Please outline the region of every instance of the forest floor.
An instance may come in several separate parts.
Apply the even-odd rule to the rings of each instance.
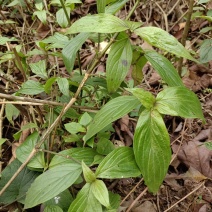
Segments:
[[[144,189],[146,188],[143,181],[137,178],[122,179],[110,181],[105,181],[109,190],[119,194],[123,200],[119,211],[125,211],[133,205],[132,212],[154,212],[158,211],[163,212],[167,211],[174,212],[207,212],[212,211],[212,152],[211,145],[207,146],[203,143],[212,141],[212,60],[203,65],[197,64],[188,60],[183,60],[182,79],[186,86],[196,93],[200,100],[206,123],[204,124],[199,119],[187,119],[165,116],[166,125],[171,139],[172,159],[168,172],[160,189],[155,196]],[[184,17],[188,9],[188,1],[184,0],[169,0],[165,1],[151,1],[141,2],[130,19],[134,21],[143,22],[143,26],[154,26],[159,27],[167,31],[180,41],[182,37],[186,21]],[[34,9],[29,4],[27,9],[19,8],[15,6],[0,8],[0,16],[3,21],[9,20],[17,22],[16,24],[0,25],[0,34],[5,36],[18,38],[26,50],[34,47],[34,42],[48,37],[56,32],[61,32],[64,30],[50,20],[50,24],[43,24],[35,18],[34,22],[30,16]],[[9,122],[6,118],[1,124],[2,132],[1,137],[9,139],[3,144],[2,161],[2,170],[6,167],[9,161],[15,157],[15,148],[27,137],[30,132],[29,130],[22,134],[17,143],[12,136],[20,130],[21,126],[25,123],[23,116],[30,107],[27,105],[19,105],[23,113],[16,118],[12,116]],[[211,39],[211,31],[205,32],[201,30],[212,25],[206,19],[195,18],[200,12],[204,14],[211,9],[212,12],[212,1],[199,5],[195,3],[189,31],[186,41],[186,48],[196,52],[198,57],[200,50],[200,44],[206,39]],[[11,72],[11,78],[1,73],[0,80],[0,93],[13,94],[23,81],[22,71],[18,67],[18,62]],[[148,63],[143,69],[144,81],[148,89],[156,94],[161,84],[161,78]],[[82,5],[77,7],[71,13],[71,23],[83,16],[96,13],[96,5],[95,0],[85,0]],[[132,143],[132,139],[127,131],[120,130],[124,124],[124,118],[114,123],[116,133],[115,138],[129,147]],[[92,52],[84,48],[80,54],[82,67],[84,70],[93,58]],[[118,14],[118,17],[125,18],[134,5],[134,0],[130,0]],[[142,43],[140,38],[132,33],[131,38],[133,44],[143,47],[141,48],[153,48],[146,43]],[[0,46],[1,53],[11,49],[18,43],[12,42],[5,45]],[[66,77],[66,71],[62,60],[58,60],[58,67],[62,75]],[[1,72],[11,66],[11,62],[4,62],[1,56]],[[41,56],[35,55],[30,58],[30,63],[35,62],[40,60]],[[104,59],[98,69],[98,71],[105,71]],[[49,63],[54,66],[54,58],[49,56]],[[46,99],[45,95],[39,95],[39,99]],[[126,80],[132,80],[130,72]],[[129,130],[133,134],[133,128],[129,125]],[[94,44],[90,41],[86,41],[89,46]],[[176,61],[173,65],[177,68],[178,63]],[[14,206],[8,206],[11,212]],[[51,13],[55,13],[54,8],[51,8]],[[1,110],[1,118],[4,112]],[[40,114],[42,117],[42,108]],[[7,1],[2,1],[6,4]]]

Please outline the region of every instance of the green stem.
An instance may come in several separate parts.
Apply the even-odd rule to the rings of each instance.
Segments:
[[[68,14],[68,13],[63,0],[60,0],[61,5],[64,11],[66,18],[68,22],[68,25],[71,26],[71,23],[70,18]]]

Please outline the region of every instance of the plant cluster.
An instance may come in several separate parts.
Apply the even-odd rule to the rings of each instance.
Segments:
[[[133,32],[144,41],[157,48],[171,54],[173,59],[184,58],[199,63],[181,43],[171,35],[160,28],[149,26],[142,27],[142,23],[128,20],[140,1],[137,1],[125,21],[114,15],[126,4],[128,0],[97,0],[97,8],[98,14],[87,15],[72,23],[69,18],[71,12],[77,5],[83,3],[79,0],[51,0],[49,5],[58,8],[55,17],[47,9],[42,1],[37,0],[34,5],[26,5],[26,1],[19,1],[15,0],[6,6],[11,7],[16,6],[20,8],[34,7],[32,17],[39,20],[44,24],[48,23],[48,17],[54,18],[58,25],[63,28],[68,28],[65,33],[57,32],[51,36],[35,42],[37,47],[23,54],[23,44],[17,44],[14,49],[1,54],[0,63],[4,64],[10,61],[14,62],[24,77],[24,81],[10,98],[19,101],[24,100],[39,104],[46,104],[43,108],[44,121],[38,121],[36,112],[30,122],[13,135],[14,139],[18,140],[23,130],[30,129],[32,132],[16,150],[16,159],[3,170],[0,184],[1,192],[0,203],[7,204],[17,201],[23,204],[25,209],[43,204],[46,211],[105,211],[112,212],[118,210],[120,202],[120,196],[109,191],[103,179],[111,179],[135,177],[143,177],[146,185],[150,192],[156,193],[159,189],[167,172],[171,158],[170,138],[163,119],[164,115],[178,116],[186,118],[198,118],[204,121],[201,105],[196,95],[190,90],[184,86],[180,77],[172,62],[155,50],[146,50],[131,43],[130,36]],[[129,113],[138,119],[134,135],[132,147],[117,147],[110,140],[113,130],[112,123]],[[156,96],[140,86],[143,79],[142,69],[148,61],[163,80],[163,86],[161,90]],[[81,70],[79,52],[88,39],[96,43],[94,58],[85,71]],[[63,60],[68,76],[64,76],[57,71],[57,64],[49,69],[48,56]],[[14,125],[14,117],[19,117],[20,111],[13,104],[5,104],[5,114],[8,120]],[[106,73],[95,73],[96,66],[102,62],[100,60],[108,51],[108,56],[106,60]],[[19,42],[18,38],[1,36],[0,41],[2,46],[9,42]],[[75,197],[69,190],[71,186],[85,182]],[[51,102],[35,98],[23,97],[23,95],[35,96],[42,95],[51,97]],[[41,55],[45,58],[33,63],[28,59],[34,55]],[[132,67],[132,81],[124,82],[130,67]],[[202,50],[200,62],[208,62],[212,57],[206,59]],[[108,41],[106,47],[101,51],[99,47],[102,41]],[[201,45],[201,50],[206,48],[211,40],[210,38]],[[54,150],[57,138],[61,138],[60,145],[55,152]],[[201,18],[205,18],[211,21],[211,16],[198,16]],[[1,24],[14,24],[13,21],[8,21]],[[72,148],[64,148],[68,143]],[[2,138],[1,143],[5,142],[7,138]]]

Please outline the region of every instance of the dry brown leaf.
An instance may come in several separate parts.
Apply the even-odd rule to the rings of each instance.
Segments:
[[[199,171],[192,167],[189,167],[188,171],[184,174],[180,175],[180,177],[181,175],[183,179],[184,177],[188,178],[192,178],[191,179],[196,181],[199,182],[208,178],[206,177],[199,172]]]
[[[157,210],[155,208],[153,203],[149,201],[146,201],[139,206],[134,209],[132,209],[132,212],[156,212]]]
[[[186,166],[195,168],[197,170],[205,176],[209,178],[212,178],[212,169],[210,163],[211,163],[212,155],[212,151],[208,150],[201,142],[193,140],[194,141],[189,141],[188,143],[184,142],[177,156],[179,160],[181,160]]]

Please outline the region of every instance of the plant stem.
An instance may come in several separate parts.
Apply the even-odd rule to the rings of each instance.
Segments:
[[[191,15],[192,17],[193,10],[194,0],[190,0],[189,3],[189,8],[187,14],[187,18],[185,27],[183,33],[181,40],[182,45],[185,46],[186,42],[186,41],[190,27]],[[182,72],[183,58],[181,57],[178,63],[178,72],[181,78]]]
[[[68,22],[68,25],[71,26],[71,22],[66,8],[63,0],[60,0],[61,5],[64,11],[66,18]]]

